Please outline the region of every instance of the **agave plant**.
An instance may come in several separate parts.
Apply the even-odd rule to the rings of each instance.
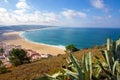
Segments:
[[[110,39],[109,37],[107,40],[107,50],[102,50],[102,54],[105,60],[104,62],[100,60],[101,59],[96,56],[96,58],[101,68],[104,72],[106,75],[107,80],[120,80],[120,39],[115,42],[116,41],[111,42]]]
[[[59,72],[52,75],[53,76],[48,75],[46,76],[50,79],[47,80],[92,80],[93,79],[102,80],[100,79],[105,80],[120,80],[120,38],[119,40],[115,42],[111,42],[109,38],[107,40],[107,50],[103,50],[101,51],[104,58],[104,62],[103,60],[102,62],[100,58],[96,56],[97,62],[96,64],[96,62],[92,63],[92,57],[91,53],[85,54],[83,55],[82,59],[83,60],[79,63],[75,57],[74,58],[72,51],[70,54],[70,60],[67,60],[69,64],[67,68],[63,68],[64,72],[65,73]],[[104,77],[105,78],[100,78],[104,76],[99,75],[102,74],[100,73],[105,74]]]
[[[70,53],[70,58],[71,59],[67,60],[68,64],[68,67],[67,68],[63,68],[64,73],[59,72],[54,74],[50,76],[51,75],[47,75],[48,78],[49,76],[49,80],[92,80],[93,78],[96,79],[98,78],[101,71],[100,65],[99,67],[98,65],[94,63],[94,65],[92,65],[92,59],[91,61],[92,57],[92,56],[90,52],[88,54],[84,54],[82,57],[82,61],[79,63],[75,57],[74,58],[73,53]]]
[[[47,80],[66,80],[67,77],[63,74],[65,73],[63,73],[59,71],[60,72],[54,73],[56,74],[50,75],[46,74]]]
[[[91,57],[91,53],[85,54],[84,54],[82,58],[81,67],[77,60],[73,55],[71,52],[70,57],[70,59],[72,63],[73,66],[71,66],[72,69],[71,70],[67,69],[64,69],[64,70],[66,74],[71,76],[72,79],[79,80],[92,80],[92,66]]]

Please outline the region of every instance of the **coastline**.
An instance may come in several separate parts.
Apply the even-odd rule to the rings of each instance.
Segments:
[[[31,49],[41,54],[50,54],[54,56],[55,56],[59,54],[65,54],[64,49],[59,47],[60,46],[49,45],[42,43],[33,42],[27,39],[22,35],[24,32],[25,31],[16,32],[18,31],[15,31],[11,32],[7,32],[3,33],[3,35],[5,38],[6,39],[2,42],[4,42],[8,44],[21,45],[23,49],[24,48],[27,49]]]
[[[34,44],[36,44],[48,46],[55,47],[65,50],[65,46],[60,45],[56,46],[58,45],[53,45],[42,43],[32,41],[24,37],[26,36],[22,35],[24,34],[24,32],[20,32],[22,33],[19,33],[19,36],[24,39],[24,40]]]

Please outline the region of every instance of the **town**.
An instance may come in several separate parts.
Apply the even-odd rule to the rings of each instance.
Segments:
[[[0,59],[5,67],[8,68],[12,66],[12,64],[11,64],[9,59],[10,55],[10,51],[13,49],[22,49],[22,46],[20,45],[13,45],[15,44],[8,45],[7,43],[0,41]],[[39,60],[43,58],[47,58],[53,56],[47,53],[43,54],[37,53],[39,52],[34,51],[31,49],[27,49],[23,48],[23,50],[27,53],[27,57],[31,60],[29,61],[32,62]]]

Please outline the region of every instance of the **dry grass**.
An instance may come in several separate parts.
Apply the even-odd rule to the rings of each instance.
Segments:
[[[68,54],[64,54],[66,55],[61,55],[54,57],[49,58],[47,59],[43,59],[39,61],[33,63],[21,65],[22,66],[14,67],[9,69],[9,72],[8,72],[4,74],[0,74],[0,80],[32,80],[38,78],[42,76],[44,76],[44,74],[52,74],[60,70],[62,70],[61,67],[62,69],[62,65],[67,64],[66,62],[66,58],[68,58]],[[94,56],[96,55],[100,57],[102,57],[102,56],[99,49],[95,48],[93,49],[82,50],[75,53],[75,57],[79,60],[81,60],[83,54],[88,52],[92,52],[93,57],[93,61],[95,61],[95,60]]]

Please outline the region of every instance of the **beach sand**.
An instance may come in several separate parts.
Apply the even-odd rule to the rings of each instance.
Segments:
[[[23,33],[21,32],[6,32],[8,33],[3,33],[4,41],[5,42],[8,44],[21,45],[23,49],[24,48],[27,49],[31,49],[41,54],[47,54],[45,53],[49,54],[54,55],[54,56],[60,54],[65,54],[64,49],[52,46],[48,45],[34,43],[26,40],[19,35]]]

